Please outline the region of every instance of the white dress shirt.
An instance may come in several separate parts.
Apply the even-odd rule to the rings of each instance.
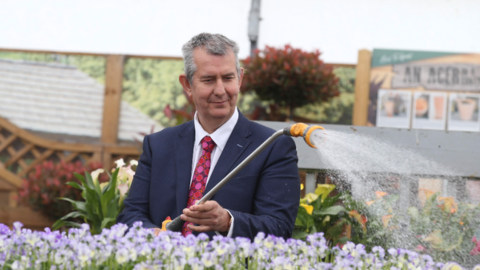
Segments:
[[[191,184],[193,177],[194,171],[200,157],[203,149],[201,145],[201,140],[206,136],[210,136],[215,143],[215,146],[211,154],[211,163],[209,173],[207,177],[207,184],[221,155],[230,136],[234,128],[237,123],[239,115],[236,107],[234,113],[230,119],[220,127],[211,134],[205,131],[199,122],[197,113],[195,113],[194,119],[195,135],[195,139],[193,151],[193,155],[191,175],[191,179],[190,184]],[[230,212],[227,210],[231,217],[232,221],[227,237],[231,237],[233,230],[234,223],[234,219]],[[220,232],[215,232],[218,234]]]

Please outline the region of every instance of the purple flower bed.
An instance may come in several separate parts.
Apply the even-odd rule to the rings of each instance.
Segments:
[[[143,229],[139,221],[126,234],[127,226],[120,224],[104,230],[99,235],[91,235],[87,223],[76,229],[70,229],[68,233],[51,230],[47,228],[42,233],[23,228],[21,222],[16,222],[12,231],[6,226],[0,223],[0,266],[4,269],[246,269],[246,263],[249,269],[453,269],[462,269],[458,264],[452,263],[445,264],[433,262],[432,257],[407,250],[391,248],[387,251],[380,247],[375,247],[370,254],[363,245],[349,242],[341,248],[329,249],[322,233],[309,235],[306,241],[280,238],[259,233],[253,241],[242,237],[232,238],[216,236],[212,241],[205,235],[183,237],[179,233],[163,232],[156,238],[151,229]],[[474,269],[480,269],[479,265]]]

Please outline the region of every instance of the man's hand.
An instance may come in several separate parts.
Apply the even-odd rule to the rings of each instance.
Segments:
[[[162,230],[159,228],[154,228],[154,235],[156,236],[160,235],[159,234]]]
[[[185,220],[183,221],[194,223],[187,226],[193,231],[202,232],[212,231],[225,232],[229,229],[230,214],[215,201],[208,201],[203,204],[198,205],[194,205],[189,208],[184,209],[180,219]],[[198,226],[194,226],[193,224],[198,224]]]

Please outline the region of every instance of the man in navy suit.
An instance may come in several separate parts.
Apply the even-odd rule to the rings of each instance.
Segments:
[[[187,206],[193,193],[197,194],[194,181],[203,178],[197,173],[201,170],[206,181],[202,187],[203,194],[207,193],[233,169],[268,138],[274,131],[259,124],[250,121],[241,114],[236,107],[238,95],[243,76],[243,69],[239,66],[238,54],[239,48],[235,42],[219,34],[202,33],[194,37],[182,47],[186,72],[178,77],[184,89],[193,100],[197,110],[194,120],[175,127],[167,128],[157,133],[146,136],[143,145],[143,150],[128,197],[124,202],[125,208],[116,221],[130,226],[137,221],[142,221],[144,227],[159,228],[168,215],[173,218],[179,216],[188,223],[184,229],[194,233],[205,232],[211,236],[216,233],[234,237],[241,236],[253,239],[259,231],[286,238],[291,237],[299,205],[300,187],[295,144],[290,137],[283,136],[279,138],[268,147],[207,202],[200,205]],[[211,153],[205,153],[205,138],[214,142]],[[209,167],[198,168],[206,159]]]

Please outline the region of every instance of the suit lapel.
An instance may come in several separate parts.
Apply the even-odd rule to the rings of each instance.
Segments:
[[[232,167],[248,146],[251,142],[246,137],[250,134],[249,125],[249,121],[239,112],[239,118],[237,123],[229,138],[227,143],[219,159],[207,184],[204,194],[206,194],[217,184],[231,171]]]
[[[176,170],[176,196],[177,216],[181,214],[183,209],[186,207],[187,203],[190,180],[192,167],[193,147],[195,136],[195,131],[193,121],[192,121],[183,129],[180,132],[177,139],[174,144],[174,150]]]

